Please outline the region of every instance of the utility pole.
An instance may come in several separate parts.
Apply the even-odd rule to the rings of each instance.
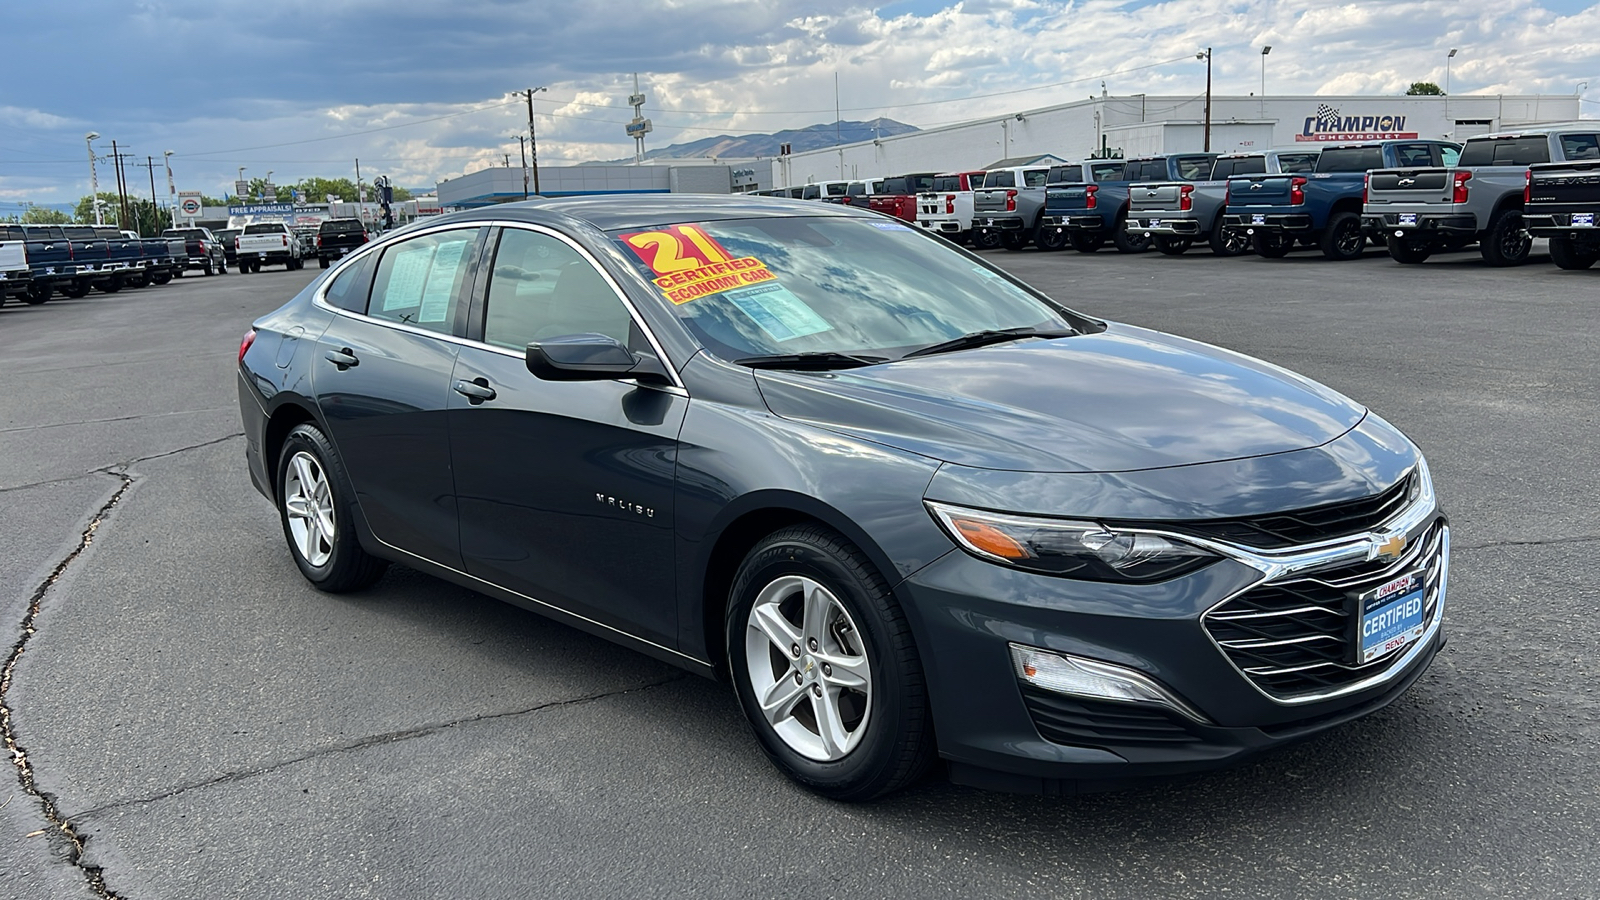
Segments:
[[[527,104],[529,133],[528,154],[532,169],[533,187],[533,195],[540,195],[539,169],[538,168],[534,111],[534,94],[546,91],[547,87],[541,86],[540,87],[527,89],[525,93]]]
[[[835,75],[836,115],[836,146],[838,149],[840,164],[840,179],[843,180],[845,176],[844,171],[844,156],[842,148],[842,126],[840,110],[839,91],[839,76],[836,70]]]
[[[169,191],[169,220],[171,226],[176,227],[178,210],[176,198],[175,183],[170,163],[170,158],[175,151],[167,150],[163,152]]]
[[[524,194],[524,200],[528,200],[530,196],[529,189],[529,179],[528,160],[526,150],[526,142],[523,136],[518,134],[520,158],[521,157]]]
[[[1202,52],[1196,54],[1197,59],[1204,59],[1207,64],[1207,71],[1204,116],[1204,151],[1209,152],[1211,144],[1212,83],[1212,48],[1207,48]]]
[[[103,225],[103,215],[99,207],[97,171],[96,164],[96,157],[92,144],[94,140],[100,137],[99,133],[91,131],[87,133],[85,137],[88,148],[88,153],[91,171],[91,203],[94,213],[94,218],[96,225]]]
[[[151,210],[153,222],[151,222],[152,232],[151,236],[159,232],[159,202],[154,179],[154,167],[153,156],[147,156],[147,162],[145,166],[148,170],[152,195],[152,205]]]
[[[113,155],[115,159],[115,170],[119,192],[120,208],[121,215],[118,222],[119,228],[125,228],[132,218],[128,195],[127,174],[123,159],[128,158],[134,158],[132,154],[123,154],[118,150],[116,141],[113,139]]]

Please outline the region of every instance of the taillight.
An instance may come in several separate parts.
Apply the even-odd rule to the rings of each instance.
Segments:
[[[238,353],[238,362],[242,364],[243,357],[251,346],[256,338],[256,329],[252,328],[242,338]]]
[[[236,251],[239,249],[241,241],[239,237],[235,236],[234,240]]]
[[[319,250],[322,246],[322,238],[320,234],[316,238],[316,245]]]
[[[954,214],[954,202],[956,198],[954,194],[949,194],[945,196],[946,214]]]
[[[1189,184],[1184,184],[1180,186],[1180,211],[1187,211],[1192,210],[1193,206],[1193,196],[1194,186]]]
[[[1307,179],[1298,176],[1291,179],[1290,192],[1290,205],[1303,205],[1305,201],[1304,187],[1307,183]]]
[[[1094,210],[1097,206],[1097,197],[1098,185],[1087,185],[1085,188],[1085,208]]]
[[[1468,198],[1468,189],[1465,183],[1472,178],[1472,173],[1468,171],[1456,171],[1453,175],[1452,203],[1459,204],[1467,203]]]
[[[363,243],[369,242],[371,239],[370,234],[364,231],[363,234]]]
[[[1369,202],[1370,190],[1370,172],[1364,176],[1362,199],[1364,205]]]
[[[1225,183],[1224,198],[1224,208],[1231,204],[1231,182]]]
[[[287,235],[281,235],[282,242],[282,246],[288,247],[288,239]]]
[[[1006,211],[1016,211],[1016,199],[1018,191],[1013,189],[1006,192]]]
[[[1525,186],[1523,194],[1525,206],[1531,202],[1531,183],[1532,173],[1530,168],[1525,174]]]

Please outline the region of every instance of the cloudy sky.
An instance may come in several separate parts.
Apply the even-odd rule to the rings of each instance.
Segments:
[[[1197,48],[1214,47],[1217,93],[1259,91],[1262,44],[1273,45],[1266,72],[1269,94],[1401,93],[1412,80],[1444,81],[1447,48],[1462,48],[1450,69],[1452,93],[1572,93],[1590,79],[1600,101],[1600,3],[1577,0],[1443,0],[1350,2],[1181,0],[891,0],[877,4],[827,0],[146,0],[0,2],[0,33],[6,36],[4,76],[0,76],[0,215],[22,202],[70,202],[88,192],[87,131],[99,131],[98,153],[111,153],[111,139],[140,159],[171,149],[179,187],[221,196],[243,165],[247,177],[352,176],[359,156],[363,178],[388,173],[398,185],[417,186],[500,162],[526,128],[526,105],[510,91],[547,85],[536,98],[540,161],[546,164],[631,156],[626,99],[637,70],[655,126],[650,147],[726,133],[763,132],[833,120],[835,72],[846,119],[888,117],[923,127],[1077,99],[1101,91],[1190,96],[1204,91],[1204,65],[1192,58]],[[134,168],[132,190],[149,192],[147,172]],[[1585,116],[1600,116],[1600,102],[1582,103]]]

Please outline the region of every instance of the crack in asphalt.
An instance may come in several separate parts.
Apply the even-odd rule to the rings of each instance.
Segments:
[[[1452,547],[1453,551],[1465,550],[1492,549],[1507,547],[1549,546],[1566,544],[1583,543],[1600,541],[1600,535],[1590,535],[1543,539],[1494,541],[1478,544],[1462,544]]]
[[[38,788],[26,751],[16,740],[9,694],[17,665],[37,631],[36,623],[44,598],[50,589],[91,544],[97,530],[117,504],[135,483],[135,478],[124,473],[116,473],[123,483],[94,514],[84,529],[77,544],[51,571],[30,596],[19,629],[21,633],[0,670],[0,738],[16,769],[22,791],[36,800],[51,829],[67,842],[68,862],[83,871],[90,887],[97,895],[108,900],[120,900],[120,896],[105,885],[102,868],[86,864],[83,859],[85,839],[76,832],[69,819],[62,815],[53,797]]]
[[[228,406],[194,409],[157,413],[152,413],[94,419],[0,428],[0,434],[36,431],[56,428],[141,420],[219,411],[235,408]]]
[[[249,779],[323,757],[355,752],[374,747],[425,737],[459,727],[502,719],[519,717],[549,710],[581,705],[609,698],[650,690],[689,679],[688,672],[624,688],[551,701],[523,709],[481,714],[395,731],[371,735],[352,741],[319,749],[253,768],[231,772],[211,778],[176,787],[158,794],[116,802],[78,812],[74,817],[80,820],[123,808],[159,802],[192,791]]]

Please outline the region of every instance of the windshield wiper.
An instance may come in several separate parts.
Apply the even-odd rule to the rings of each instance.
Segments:
[[[887,357],[869,356],[824,351],[789,354],[780,354],[746,357],[733,360],[735,364],[755,368],[788,369],[837,369],[861,367],[887,362]]]
[[[1077,333],[1069,329],[1040,329],[1030,326],[993,330],[982,330],[962,335],[955,338],[916,349],[906,354],[904,358],[908,358],[966,349],[1032,337],[1045,337],[1050,338],[1070,336]]]

